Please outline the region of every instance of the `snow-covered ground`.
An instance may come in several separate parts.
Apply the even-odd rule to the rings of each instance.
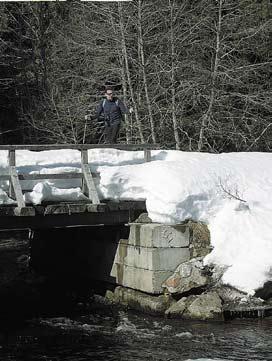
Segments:
[[[205,262],[226,266],[222,281],[250,294],[263,285],[265,281],[272,279],[272,153],[244,153],[212,154],[157,150],[152,152],[152,162],[145,164],[142,151],[122,151],[111,149],[94,149],[89,151],[89,160],[91,169],[100,172],[100,179],[96,182],[100,198],[130,200],[146,200],[147,210],[153,222],[175,224],[187,219],[199,220],[208,224],[214,249],[206,258]],[[80,153],[75,150],[60,150],[39,152],[17,151],[16,163],[21,172],[56,173],[67,171],[80,171]],[[85,198],[79,187],[79,180],[53,180],[42,182],[22,182],[23,189],[31,190],[25,194],[26,199],[37,204],[44,200],[61,199],[73,200]],[[7,174],[7,152],[0,150],[0,174]],[[0,203],[13,203],[6,194],[7,182],[1,182]]]

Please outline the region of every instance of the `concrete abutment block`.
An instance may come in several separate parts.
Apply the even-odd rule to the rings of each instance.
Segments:
[[[176,226],[150,223],[146,224],[132,223],[130,226],[130,232],[128,242],[128,244],[136,246],[145,247],[157,247],[161,248],[182,247],[188,247],[189,245],[190,234],[189,229],[186,225],[174,225]]]
[[[129,245],[124,243],[127,240],[121,240],[117,248],[114,263],[126,265],[132,267],[140,268],[148,270],[159,271],[172,270],[176,268],[180,263],[188,261],[190,258],[190,252],[188,247],[184,248],[169,248],[163,247],[159,248],[153,247],[145,247]]]
[[[130,233],[128,239],[123,239],[119,241],[114,262],[110,276],[115,278],[117,284],[126,287],[148,293],[155,294],[159,294],[163,293],[163,289],[162,284],[173,272],[178,265],[189,260],[190,256],[189,243],[190,245],[190,235],[189,228],[185,225],[167,225],[148,223],[134,223],[130,225]]]

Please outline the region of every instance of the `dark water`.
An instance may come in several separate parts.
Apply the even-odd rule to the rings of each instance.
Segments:
[[[18,246],[3,247],[1,262],[1,267],[6,271],[1,273],[8,279],[2,279],[2,283],[9,281],[8,285],[0,287],[0,361],[83,361],[88,360],[141,361],[202,360],[272,360],[272,318],[235,320],[227,322],[212,323],[196,322],[187,322],[180,320],[171,320],[127,311],[105,304],[102,298],[94,298],[85,292],[89,285],[89,281],[80,285],[77,276],[73,282],[70,276],[59,279],[53,278],[49,282],[37,281],[35,277],[28,274],[13,279],[15,273],[16,257],[28,250]],[[64,282],[68,279],[68,286]]]
[[[127,361],[138,360],[159,360],[163,361],[180,360],[272,360],[272,319],[237,320],[217,323],[189,322],[178,320],[172,320],[138,314],[118,309],[108,308],[93,310],[84,314],[66,317],[47,317],[35,319],[16,326],[9,324],[5,325],[0,332],[0,359],[5,361],[16,360],[62,361],[67,360],[79,361],[88,360],[122,360]]]

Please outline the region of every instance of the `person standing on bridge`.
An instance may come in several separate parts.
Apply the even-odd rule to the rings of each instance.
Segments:
[[[116,143],[120,128],[122,119],[124,114],[132,113],[133,109],[132,108],[128,109],[127,107],[119,98],[115,97],[113,91],[111,87],[107,87],[105,90],[105,96],[98,105],[96,111],[96,116],[86,115],[85,118],[86,120],[93,119],[98,119],[98,120],[102,119],[104,123],[104,130],[103,134],[105,137],[105,143],[110,143],[108,144]]]

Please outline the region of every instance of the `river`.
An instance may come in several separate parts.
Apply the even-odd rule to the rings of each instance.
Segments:
[[[226,322],[191,322],[180,320],[166,319],[125,310],[108,305],[97,305],[81,312],[73,312],[69,315],[57,314],[45,317],[32,319],[18,323],[6,323],[1,325],[0,338],[0,359],[4,361],[80,361],[87,360],[132,361],[217,360],[272,360],[272,318],[256,319],[238,319]]]
[[[175,319],[167,319],[126,310],[108,303],[100,296],[94,296],[88,291],[90,284],[88,280],[81,284],[78,278],[64,277],[59,279],[55,276],[48,282],[41,281],[29,271],[16,277],[16,259],[20,255],[28,251],[28,242],[19,234],[19,241],[15,239],[7,239],[4,243],[4,236],[0,244],[0,256],[2,272],[0,272],[1,287],[0,300],[0,361],[83,361],[87,360],[132,361],[217,360],[272,360],[272,317],[257,319],[239,319],[223,322],[192,322]]]

